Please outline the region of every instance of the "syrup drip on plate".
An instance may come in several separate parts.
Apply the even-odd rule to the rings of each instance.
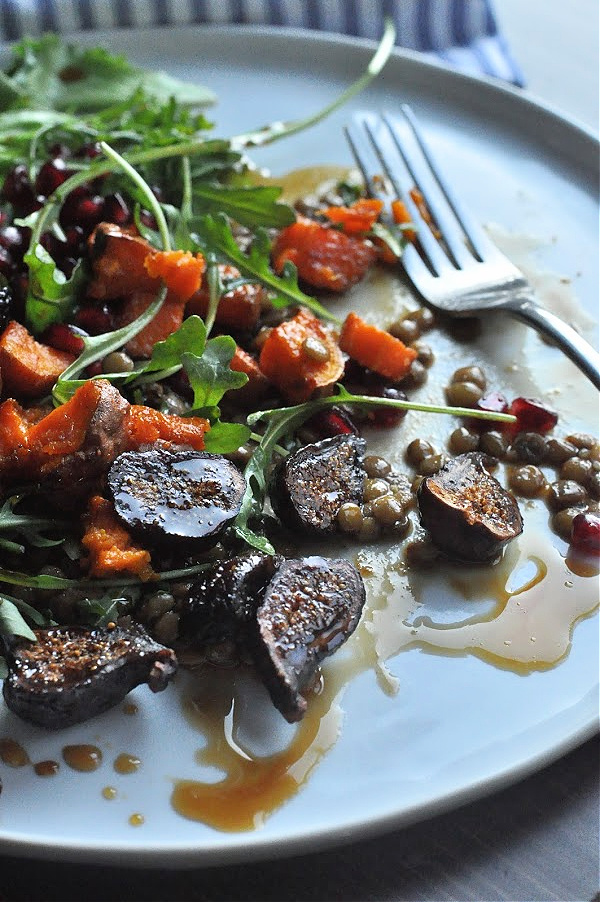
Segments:
[[[206,736],[206,744],[197,754],[198,765],[217,767],[225,776],[213,782],[192,779],[176,781],[171,800],[173,807],[180,815],[223,831],[246,831],[260,827],[268,816],[299,790],[322,757],[335,743],[340,729],[341,711],[331,693],[324,691],[312,697],[307,714],[294,732],[291,741],[280,750],[266,755],[257,754],[243,735],[238,708],[244,710],[244,700],[238,693],[239,677],[226,673],[206,682],[204,674],[199,689],[185,700],[187,718]],[[274,713],[269,712],[265,724],[268,731]]]

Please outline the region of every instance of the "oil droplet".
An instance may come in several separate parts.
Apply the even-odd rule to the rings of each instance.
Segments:
[[[11,767],[23,767],[30,764],[30,758],[23,746],[10,738],[0,739],[0,758],[3,763]]]
[[[130,702],[126,702],[123,706],[123,713],[127,715],[133,715],[137,714],[138,710],[138,706],[134,703]]]
[[[115,799],[117,795],[117,789],[111,786],[107,786],[102,789],[101,793],[103,798],[107,800],[111,800]]]
[[[60,766],[56,761],[50,760],[46,760],[38,762],[34,766],[35,774],[41,777],[48,777],[57,774]]]
[[[134,813],[129,817],[128,821],[131,826],[136,827],[143,825],[145,821],[145,819],[143,815],[139,813]]]
[[[65,763],[74,770],[82,772],[91,772],[96,770],[100,765],[102,761],[102,752],[98,747],[88,744],[79,744],[75,745],[68,745],[63,748],[62,753]]]
[[[139,768],[141,761],[138,757],[127,753],[121,753],[114,761],[113,766],[115,771],[122,775],[135,773]]]

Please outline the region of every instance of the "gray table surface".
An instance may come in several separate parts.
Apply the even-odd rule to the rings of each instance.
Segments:
[[[588,901],[600,899],[599,838],[599,742],[597,736],[547,768],[509,788],[457,810],[387,835],[313,855],[224,867],[174,872],[121,868],[117,860],[112,867],[27,860],[0,856],[0,901],[35,900],[86,900],[309,901],[315,900],[400,901]],[[559,0],[495,0],[500,23],[526,75],[530,91],[595,131],[598,121],[598,0],[578,0],[568,5]]]

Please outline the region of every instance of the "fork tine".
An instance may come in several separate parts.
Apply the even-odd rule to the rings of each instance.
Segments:
[[[437,181],[436,175],[423,151],[422,143],[414,129],[414,122],[410,120],[403,107],[409,128],[401,121],[389,115],[384,115],[383,120],[389,130],[394,145],[409,173],[412,181],[421,194],[435,225],[433,231],[437,240],[442,239],[445,247],[454,263],[459,269],[473,263],[473,255],[471,249],[467,246],[464,231],[455,216],[452,208],[445,198]]]
[[[498,251],[481,227],[464,207],[440,171],[427,144],[412,108],[407,104],[403,104],[400,109],[410,128],[430,173],[413,156],[410,163],[405,157],[406,165],[413,174],[416,183],[423,192],[425,200],[441,230],[443,237],[458,262],[464,265],[472,261],[470,257],[465,257],[466,248],[462,241],[457,241],[454,224],[444,209],[439,206],[435,194],[429,196],[429,190],[422,190],[425,184],[432,185],[432,175],[448,207],[456,219],[465,236],[480,260],[496,255]],[[399,138],[397,123],[389,116],[383,117],[397,143]],[[414,172],[411,163],[415,166]]]
[[[402,198],[407,206],[418,233],[419,242],[423,255],[431,270],[438,274],[450,272],[454,266],[422,217],[410,194],[412,179],[396,146],[380,118],[363,114],[358,114],[353,117],[350,139],[350,147],[365,178],[370,193],[381,197],[382,193],[376,175],[384,174],[394,191],[383,194],[387,199]]]

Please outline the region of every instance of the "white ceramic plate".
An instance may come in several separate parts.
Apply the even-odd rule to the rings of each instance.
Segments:
[[[441,656],[408,649],[387,664],[400,686],[394,697],[382,692],[372,669],[360,674],[345,690],[340,738],[312,771],[306,785],[253,832],[224,833],[178,816],[168,803],[175,779],[200,777],[195,755],[203,736],[182,714],[180,684],[155,698],[144,688],[131,694],[139,710],[132,718],[118,710],[60,734],[32,730],[1,709],[0,736],[20,740],[34,762],[60,758],[66,743],[94,743],[103,751],[103,766],[92,774],[80,774],[63,766],[55,777],[37,778],[30,769],[1,766],[0,835],[6,853],[149,865],[208,864],[308,850],[412,822],[489,792],[545,765],[595,732],[598,713],[598,622],[593,616],[575,626],[571,653],[558,667],[524,676],[489,664],[472,655]],[[598,296],[597,174],[598,148],[592,137],[517,91],[457,74],[397,51],[375,85],[324,124],[255,155],[277,175],[295,167],[324,163],[350,164],[341,129],[354,109],[393,109],[407,100],[417,111],[451,178],[481,221],[497,223],[506,231],[540,238],[535,264],[570,279],[578,300],[594,315]],[[258,29],[187,28],[85,37],[126,53],[146,67],[161,68],[214,89],[221,100],[213,112],[217,135],[232,135],[274,120],[305,116],[332,99],[363,70],[373,48],[360,42],[300,32],[281,33]],[[543,380],[562,380],[565,393],[578,392],[576,375],[551,354]],[[538,338],[507,327],[503,342],[518,342],[514,355],[542,354]],[[597,434],[596,396],[583,394],[574,422]],[[136,775],[117,775],[111,763],[122,751],[138,756],[142,764]],[[134,828],[128,821],[134,812],[143,815],[144,823]],[[117,797],[106,801],[101,789],[114,786]]]

